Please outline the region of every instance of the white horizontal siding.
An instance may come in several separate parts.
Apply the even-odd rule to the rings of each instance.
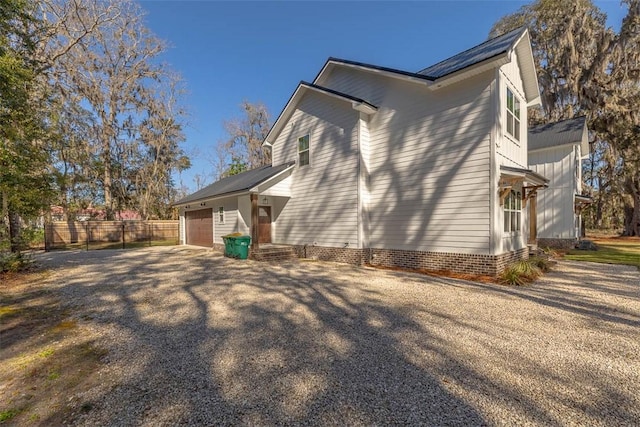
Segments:
[[[310,165],[301,167],[297,165],[291,176],[291,199],[278,201],[275,207],[276,218],[274,242],[290,244],[316,244],[320,246],[341,247],[348,243],[350,247],[357,247],[358,243],[358,162],[357,141],[359,113],[352,109],[351,104],[309,91],[301,100],[296,110],[274,144],[274,164],[292,161],[298,163],[297,140],[306,134],[310,134]]]
[[[213,210],[214,236],[214,243],[223,244],[222,236],[239,231],[238,222],[238,204],[237,197],[230,197],[228,198],[220,199],[209,202],[212,206]],[[219,207],[224,207],[224,223],[220,223],[219,218]]]
[[[379,110],[370,121],[370,244],[374,248],[381,248],[470,253],[488,253],[490,220],[489,201],[491,107],[491,73],[486,73],[461,84],[435,91],[416,85],[375,76],[366,78],[373,85],[384,85],[381,89],[341,87],[350,93],[354,90],[362,91],[355,96],[364,96],[369,93],[379,105]],[[344,84],[351,81],[343,76],[336,84]]]

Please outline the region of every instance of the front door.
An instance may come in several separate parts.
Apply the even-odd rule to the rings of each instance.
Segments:
[[[259,222],[258,237],[259,235],[258,242],[261,243],[271,243],[271,207],[267,206],[259,206],[258,211]]]

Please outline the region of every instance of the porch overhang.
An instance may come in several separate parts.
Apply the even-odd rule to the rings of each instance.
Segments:
[[[507,166],[500,166],[500,181],[515,183],[522,182],[528,185],[543,187],[548,187],[549,179],[529,169],[511,167]]]
[[[500,171],[499,192],[501,203],[502,203],[514,185],[522,184],[522,199],[525,206],[528,199],[536,196],[538,189],[548,188],[549,179],[529,169],[518,168],[506,166],[501,166]]]
[[[576,194],[574,197],[574,210],[576,214],[581,214],[582,210],[589,206],[589,205],[593,203],[593,199],[589,196],[588,195]]]
[[[576,194],[574,197],[574,201],[576,205],[587,205],[593,203],[593,199],[590,196],[586,195]]]

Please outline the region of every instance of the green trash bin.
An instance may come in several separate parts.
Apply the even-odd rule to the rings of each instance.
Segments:
[[[231,238],[227,236],[223,236],[222,238],[224,243],[224,256],[230,257],[232,255],[233,247],[232,249],[233,243],[231,239]]]
[[[237,237],[235,239],[235,244],[236,256],[240,259],[244,260],[248,258],[249,251],[249,247],[251,242],[251,236],[246,235]]]
[[[222,236],[225,247],[224,255],[229,257],[233,257],[235,258],[239,257],[237,246],[237,239],[241,234],[230,234],[225,236]]]

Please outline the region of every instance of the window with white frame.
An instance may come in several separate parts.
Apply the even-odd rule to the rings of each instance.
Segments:
[[[219,207],[218,210],[218,216],[219,222],[220,224],[224,224],[224,207]]]
[[[309,160],[309,134],[305,135],[305,136],[298,138],[298,148],[299,162],[299,166],[309,165],[310,161]]]
[[[503,207],[504,215],[504,232],[507,233],[520,232],[521,228],[522,204],[522,199],[520,191],[511,190],[505,199]]]
[[[511,90],[512,89],[507,88],[507,111],[506,115],[507,125],[507,133],[518,141],[520,140],[520,101]]]

